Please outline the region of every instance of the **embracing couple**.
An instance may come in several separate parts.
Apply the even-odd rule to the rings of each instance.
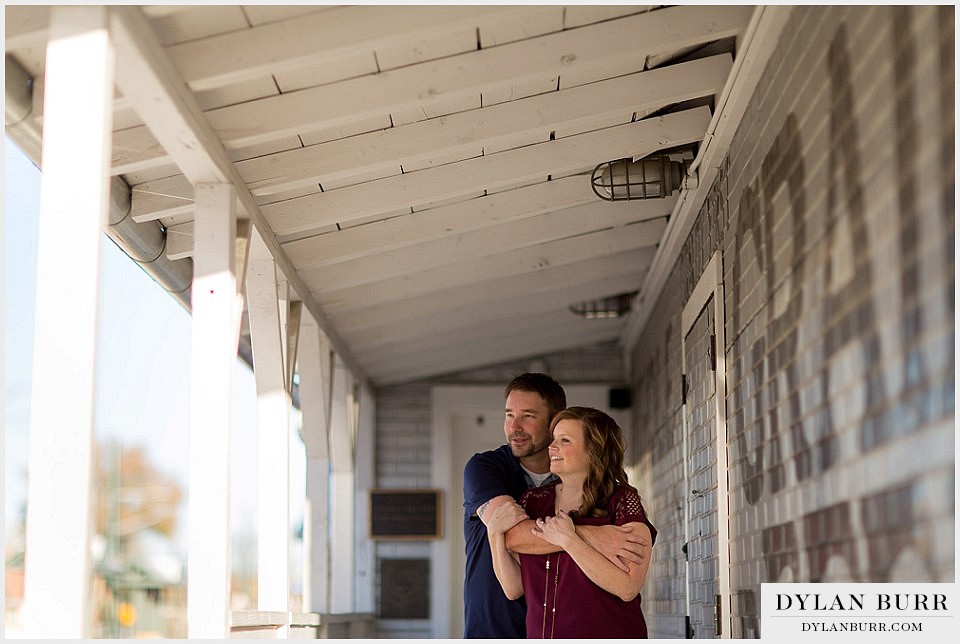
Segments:
[[[621,428],[604,412],[588,407],[567,407],[564,389],[552,377],[538,373],[526,373],[516,377],[506,386],[504,432],[508,443],[497,449],[473,455],[464,469],[464,530],[466,542],[466,571],[464,588],[465,638],[647,638],[640,596],[657,531],[646,516],[637,491],[629,485],[624,468],[624,440]]]

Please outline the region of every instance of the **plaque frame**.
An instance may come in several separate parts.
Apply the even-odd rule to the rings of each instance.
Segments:
[[[443,490],[434,488],[376,488],[369,490],[368,537],[372,540],[435,540],[443,538]],[[400,509],[406,513],[400,514]]]

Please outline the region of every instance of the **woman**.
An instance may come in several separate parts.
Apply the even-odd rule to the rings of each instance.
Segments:
[[[506,550],[504,534],[516,521],[509,509],[498,509],[487,528],[496,574],[506,595],[512,599],[525,595],[527,607],[526,625],[528,638],[611,638],[620,637],[647,638],[647,632],[639,597],[649,564],[649,549],[641,564],[628,562],[629,573],[624,572],[577,536],[573,525],[631,524],[636,522],[650,531],[650,544],[655,542],[656,530],[646,517],[637,491],[629,486],[623,466],[624,444],[621,430],[613,419],[599,410],[582,407],[569,407],[557,415],[552,422],[553,441],[549,447],[550,470],[560,478],[558,483],[528,490],[518,501],[530,518],[538,519],[534,533],[563,550],[545,555],[517,555]]]

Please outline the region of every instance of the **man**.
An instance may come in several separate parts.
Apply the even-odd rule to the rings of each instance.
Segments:
[[[466,544],[466,564],[464,588],[465,638],[525,638],[525,599],[507,600],[494,573],[485,523],[499,507],[510,505],[504,510],[511,512],[518,523],[506,535],[508,548],[518,552],[543,554],[558,551],[557,547],[531,534],[533,523],[515,502],[526,489],[552,482],[556,478],[551,472],[547,447],[551,444],[550,424],[554,416],[567,406],[564,389],[549,375],[538,373],[526,373],[514,378],[506,387],[504,431],[507,443],[498,449],[476,454],[468,462],[464,471],[464,532]],[[628,529],[614,526],[581,526],[576,529],[584,540],[615,564],[627,571],[625,560],[639,564],[650,541]]]

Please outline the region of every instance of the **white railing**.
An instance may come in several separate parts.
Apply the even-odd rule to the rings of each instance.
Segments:
[[[288,639],[368,639],[374,637],[374,615],[369,613],[322,614],[313,613],[297,613],[249,610],[231,612],[230,638],[277,639],[282,629],[288,628]]]

